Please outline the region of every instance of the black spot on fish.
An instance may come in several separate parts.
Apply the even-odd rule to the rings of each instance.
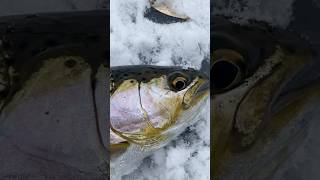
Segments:
[[[187,82],[189,83],[195,76],[195,75],[199,75],[196,70],[190,69],[184,69],[180,67],[174,66],[161,66],[141,65],[138,65],[134,66],[129,66],[115,67],[111,68],[112,79],[114,80],[114,89],[118,89],[117,88],[123,81],[132,79],[131,83],[135,83],[134,79],[135,80],[139,83],[143,82],[145,83],[150,82],[153,78],[158,78],[164,75],[168,77],[178,72],[185,74],[186,78],[186,79],[191,80]]]
[[[73,68],[77,63],[74,59],[69,59],[65,61],[64,65],[69,68]]]

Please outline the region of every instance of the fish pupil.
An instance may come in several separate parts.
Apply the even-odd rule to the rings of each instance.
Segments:
[[[211,70],[211,75],[213,87],[219,89],[224,89],[230,86],[235,80],[239,72],[239,70],[236,66],[236,65],[227,61],[222,60],[216,63],[215,63]]]
[[[176,84],[176,88],[179,90],[183,89],[185,85],[186,84],[182,81],[178,81]]]

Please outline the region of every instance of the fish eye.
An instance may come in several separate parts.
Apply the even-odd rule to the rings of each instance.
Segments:
[[[221,50],[216,50],[213,54],[213,62],[211,68],[210,77],[211,75],[211,83],[213,90],[213,92],[220,92],[228,90],[233,87],[239,84],[243,78],[244,70],[244,65],[243,56],[239,53],[233,50],[227,49],[219,49]]]
[[[181,90],[185,88],[186,86],[187,79],[186,79],[183,77],[177,77],[177,78],[173,80],[172,85],[176,90]]]
[[[170,86],[172,90],[177,91],[183,90],[183,89],[187,87],[188,81],[188,79],[181,73],[174,73],[169,76],[169,86]]]

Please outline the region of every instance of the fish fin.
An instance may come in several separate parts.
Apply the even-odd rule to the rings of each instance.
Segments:
[[[153,0],[150,0],[150,8],[148,8],[145,12],[144,17],[156,23],[163,24],[168,24],[180,22],[184,22],[188,20],[189,18],[188,16],[174,12],[169,6],[163,3],[157,3]]]

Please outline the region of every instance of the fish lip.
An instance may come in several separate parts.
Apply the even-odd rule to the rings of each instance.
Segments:
[[[204,78],[204,82],[198,87],[194,94],[196,95],[200,95],[207,92],[210,88],[210,82],[209,78]]]

